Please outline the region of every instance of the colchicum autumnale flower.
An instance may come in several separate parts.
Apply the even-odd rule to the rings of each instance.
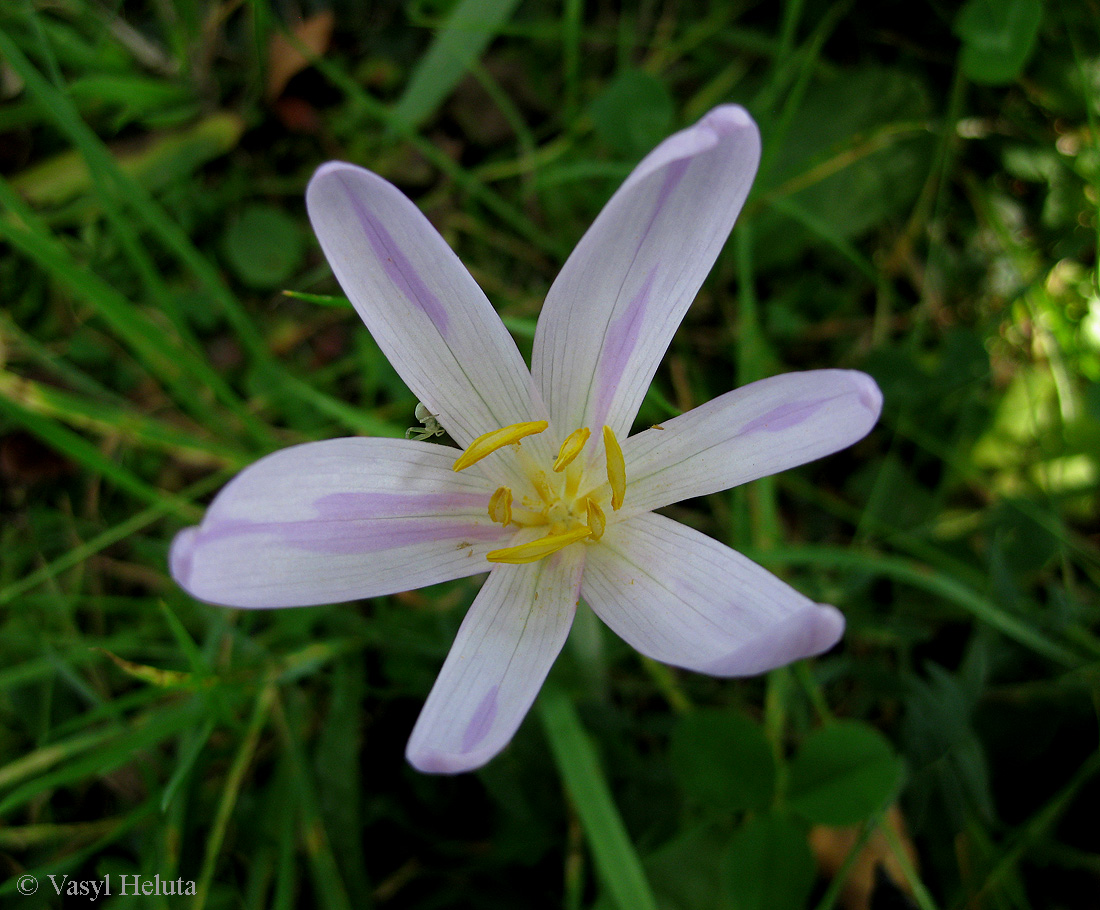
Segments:
[[[313,177],[307,190],[308,215],[337,278],[385,355],[423,404],[417,416],[433,419],[423,437],[442,426],[464,451],[417,439],[347,438],[303,444],[269,455],[242,472],[213,501],[201,525],[181,531],[171,548],[171,574],[194,597],[222,605],[255,608],[313,605],[380,596],[488,571],[412,732],[406,758],[422,772],[455,773],[480,767],[510,742],[564,643],[580,598],[627,643],[658,661],[718,676],[752,675],[830,649],[843,633],[844,617],[832,606],[815,604],[743,555],[653,510],[732,487],[841,450],[868,434],[880,413],[881,395],[872,378],[858,372],[832,369],[779,375],[753,383],[633,436],[627,435],[659,362],[734,224],[755,175],[761,147],[757,128],[744,109],[727,104],[661,143],[629,175],[576,247],[549,292],[537,325],[530,372],[491,304],[441,236],[409,199],[382,177],[346,163],[327,163]]]

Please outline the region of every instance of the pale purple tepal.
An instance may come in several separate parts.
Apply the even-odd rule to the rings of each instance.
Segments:
[[[411,735],[406,757],[423,772],[455,773],[480,767],[512,738],[564,643],[580,599],[635,649],[659,661],[722,677],[755,674],[829,649],[842,635],[845,620],[834,607],[814,603],[741,554],[653,510],[784,470],[845,448],[869,433],[881,410],[881,394],[870,376],[836,369],[787,374],[761,380],[627,438],[645,392],[682,318],[723,245],[748,193],[760,157],[759,131],[741,107],[723,105],[663,142],[636,167],[585,234],[548,293],[536,331],[530,372],[488,300],[433,226],[397,188],[369,171],[341,162],[321,166],[306,191],[310,218],[335,275],[385,355],[418,398],[429,429],[444,428],[464,451],[416,439],[350,438],[303,444],[269,455],[241,473],[216,497],[200,526],[181,531],[171,548],[171,574],[192,595],[215,604],[254,608],[312,605],[380,596],[488,571]]]

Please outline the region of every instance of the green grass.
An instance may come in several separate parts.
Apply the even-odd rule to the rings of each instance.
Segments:
[[[1099,96],[1100,13],[1089,4],[1004,0],[913,7],[865,2],[706,3],[592,4],[471,0],[338,6],[330,41],[307,48],[278,4],[15,2],[0,7],[0,536],[0,898],[11,907],[61,906],[47,875],[86,881],[126,875],[194,882],[194,898],[116,897],[118,906],[231,908],[496,907],[728,910],[848,907],[860,848],[874,851],[919,908],[1092,908],[1100,888],[1100,518]],[[476,774],[436,779],[404,764],[404,742],[478,583],[473,579],[351,605],[250,613],[195,603],[166,574],[167,544],[235,471],[285,444],[350,434],[402,436],[416,403],[340,296],[307,223],[301,194],[313,169],[334,156],[370,167],[398,184],[426,211],[482,285],[526,354],[542,298],[566,255],[629,168],[660,139],[725,100],[749,106],[764,133],[762,170],[740,222],[656,377],[638,425],[655,423],[751,380],[783,371],[839,366],[870,371],[886,394],[882,422],[865,442],[825,461],[669,511],[845,611],[849,631],[835,652],[757,680],[718,681],[645,661],[583,614],[538,707],[506,752]],[[309,58],[273,100],[268,47],[279,34]],[[19,897],[16,882],[28,872],[40,881],[36,898]]]

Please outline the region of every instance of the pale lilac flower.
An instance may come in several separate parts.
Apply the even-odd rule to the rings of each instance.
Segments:
[[[551,288],[538,322],[530,371],[488,300],[429,221],[400,191],[379,176],[350,164],[326,163],[307,188],[308,213],[335,275],[386,356],[423,404],[417,417],[434,418],[465,451],[409,439],[350,438],[303,444],[265,457],[235,478],[213,501],[201,526],[181,531],[170,552],[173,577],[195,597],[218,604],[256,608],[319,604],[380,596],[488,571],[412,733],[407,759],[422,771],[452,773],[478,768],[510,742],[567,637],[579,599],[638,651],[660,661],[721,677],[755,674],[832,648],[843,632],[844,618],[834,607],[816,604],[732,549],[653,510],[763,477],[847,447],[868,433],[880,413],[881,395],[872,378],[856,371],[822,370],[766,378],[627,438],[645,392],[678,325],[719,253],[748,194],[759,161],[759,132],[743,108],[723,105],[662,143],[637,166],[583,237]]]

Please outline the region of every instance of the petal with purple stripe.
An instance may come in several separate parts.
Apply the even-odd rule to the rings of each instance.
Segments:
[[[646,513],[608,527],[600,546],[589,548],[581,595],[601,619],[637,651],[662,662],[718,676],[751,676],[827,650],[839,640],[844,628],[844,617],[832,606],[816,604],[755,563],[730,548],[664,516]]]
[[[397,188],[371,171],[333,161],[321,167],[310,181],[306,197],[311,222],[338,281],[382,350],[401,377],[451,435],[463,448],[482,434],[506,425],[547,418],[546,408],[514,342],[480,288],[427,218]]]
[[[558,428],[610,426],[619,437],[625,437],[654,373],[674,333],[720,251],[747,196],[759,159],[760,143],[755,124],[742,108],[730,105],[715,108],[693,126],[668,138],[638,165],[601,212],[565,264],[549,292],[539,320],[534,344],[532,372]]]
[[[487,508],[492,489],[482,475],[453,473],[454,448],[403,440],[349,438],[296,446],[267,456],[238,475],[213,501],[201,525],[178,534],[170,555],[171,571],[180,585],[201,600],[237,607],[282,607],[337,602],[386,594],[487,571],[490,566],[484,556],[508,539],[508,533],[489,519]]]
[[[881,411],[882,396],[872,377],[853,370],[820,370],[774,376],[731,391],[687,413],[625,440],[623,450],[630,486],[623,515],[655,509],[683,500],[716,492],[820,458],[854,444],[872,429]]]
[[[448,332],[449,319],[441,301],[426,283],[381,221],[373,213],[362,196],[352,192],[347,192],[347,198],[374,253],[375,258],[381,264],[386,275],[403,296],[421,310],[445,339]],[[341,179],[347,189],[347,176]]]
[[[585,550],[575,546],[543,560],[523,565],[500,565],[494,568],[468,613],[412,732],[405,755],[413,766],[430,773],[458,773],[482,766],[508,744],[528,711],[567,636],[575,611]]]

